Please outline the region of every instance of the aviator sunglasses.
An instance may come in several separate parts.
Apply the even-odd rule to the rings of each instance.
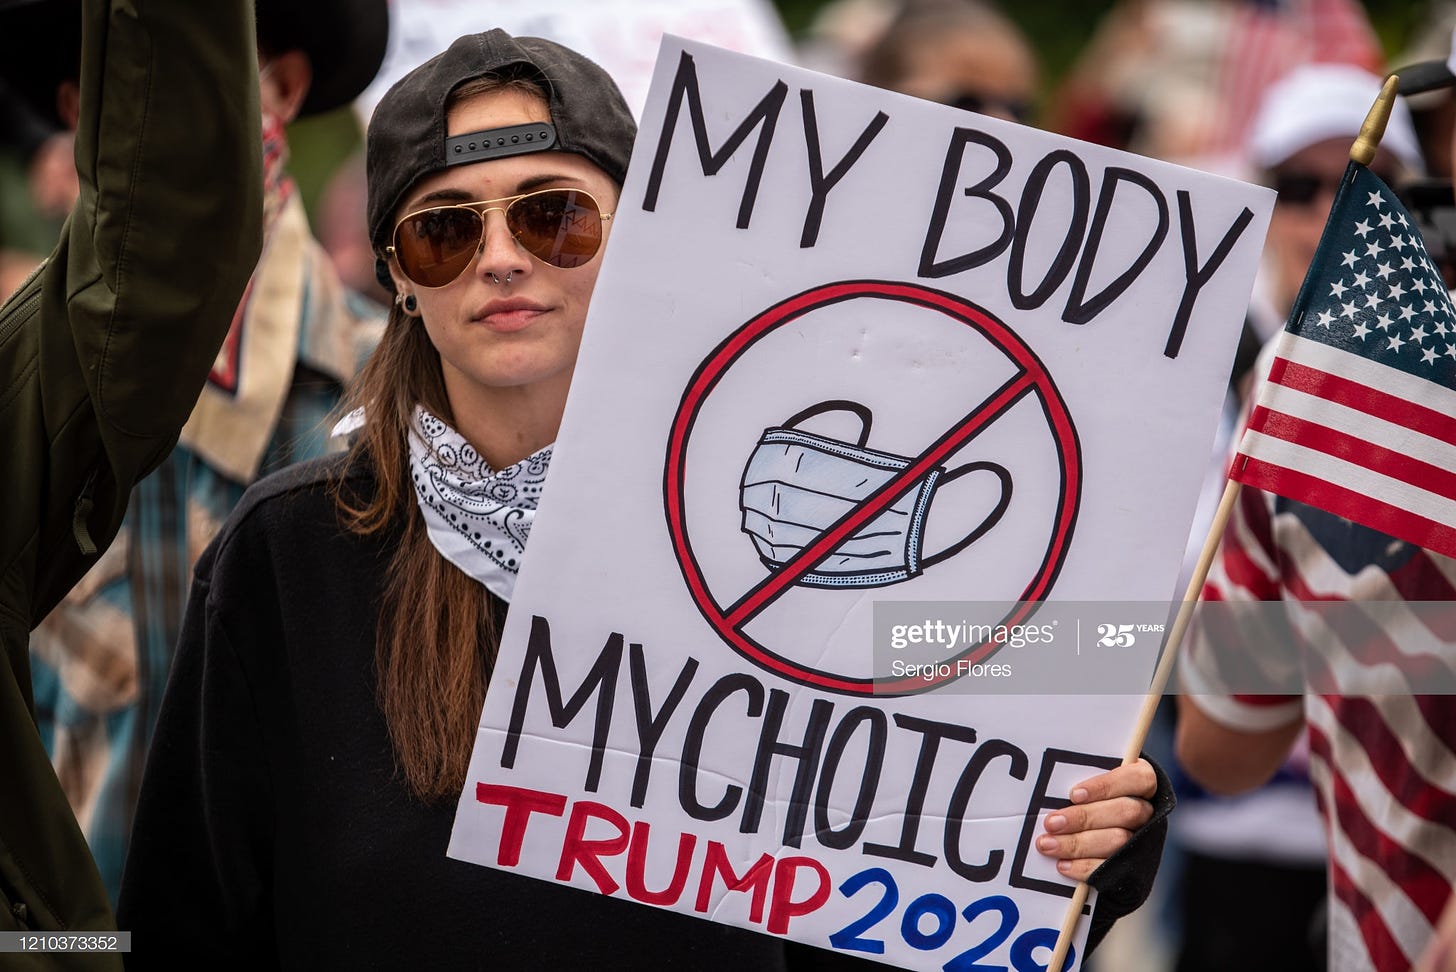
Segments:
[[[1323,173],[1293,169],[1276,169],[1271,172],[1269,182],[1278,194],[1277,203],[1289,206],[1305,207],[1314,204],[1323,194],[1336,195],[1345,173]],[[1397,172],[1372,169],[1372,173],[1388,185],[1395,186],[1399,181]]]
[[[1276,170],[1271,178],[1272,186],[1278,194],[1278,202],[1285,205],[1302,207],[1311,205],[1324,193],[1334,196],[1344,175],[1334,174],[1329,175],[1296,170]]]
[[[572,269],[584,265],[599,251],[603,238],[603,223],[614,215],[602,212],[594,196],[580,189],[553,188],[497,199],[430,207],[405,215],[395,226],[392,245],[385,250],[396,257],[403,273],[414,283],[425,288],[441,288],[456,279],[472,262],[485,242],[486,214],[493,210],[502,212],[511,235],[531,256],[555,268]]]

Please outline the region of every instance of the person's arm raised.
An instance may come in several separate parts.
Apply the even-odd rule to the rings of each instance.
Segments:
[[[42,525],[33,620],[48,611],[80,574],[75,561],[114,537],[133,484],[165,457],[190,412],[261,251],[261,148],[253,6],[245,0],[100,0],[84,4],[80,110],[75,152],[80,194],[58,248],[41,274],[39,379],[52,489]],[[75,496],[55,496],[56,485],[75,483]]]

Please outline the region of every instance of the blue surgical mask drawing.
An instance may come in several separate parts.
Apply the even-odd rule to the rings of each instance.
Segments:
[[[764,431],[746,465],[740,487],[742,530],[749,535],[763,563],[772,570],[778,569],[910,465],[914,459],[866,447],[873,416],[863,404],[838,400],[819,403]],[[1004,466],[991,462],[972,462],[950,471],[935,466],[795,583],[805,586],[840,589],[877,587],[900,583],[959,553],[990,530],[1003,515],[1011,498],[1011,476]],[[943,485],[978,469],[996,474],[1002,491],[996,506],[970,533],[943,550],[927,557],[923,551],[925,527],[932,500]],[[861,428],[857,441],[847,442],[806,431],[797,427],[809,418],[838,411],[858,416]]]

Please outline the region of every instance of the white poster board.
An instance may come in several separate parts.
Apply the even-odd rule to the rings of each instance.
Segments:
[[[447,48],[458,37],[499,27],[516,36],[538,36],[557,41],[596,61],[617,81],[631,110],[640,118],[661,39],[667,32],[736,51],[781,61],[792,60],[791,40],[770,0],[531,0],[390,0],[390,36],[381,69],[354,105],[365,124],[385,92],[407,72]]]
[[[1027,697],[993,690],[1038,658],[1089,684],[1112,649],[1150,676],[1158,637],[1096,640],[1038,620],[1038,602],[1170,600],[1272,201],[1269,191],[675,38],[664,44],[595,296],[546,492],[509,614],[450,847],[451,856],[912,968],[939,969],[958,954],[1022,971],[1045,963],[1072,888],[1030,845],[1043,817],[1081,780],[1117,763],[1141,700],[1122,694]],[[908,641],[944,641],[946,670],[889,671],[872,631],[877,603],[974,601],[1012,604],[999,635],[960,644],[929,623]]]

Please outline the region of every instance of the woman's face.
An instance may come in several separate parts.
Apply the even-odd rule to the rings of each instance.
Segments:
[[[600,266],[601,252],[579,268],[561,269],[540,262],[519,246],[507,228],[503,211],[486,212],[486,236],[482,250],[460,276],[440,288],[426,288],[410,282],[390,260],[398,294],[416,297],[418,315],[440,357],[446,390],[456,415],[474,403],[500,400],[497,393],[511,390],[546,393],[563,401],[577,355],[587,309]],[[434,205],[499,199],[551,187],[583,188],[596,198],[604,213],[615,210],[617,195],[615,184],[601,169],[580,155],[558,152],[539,152],[451,168],[423,179],[405,198],[394,218]],[[545,100],[528,92],[508,88],[464,98],[447,113],[447,129],[451,136],[549,119]]]
[[[985,31],[954,30],[918,45],[907,54],[905,74],[892,85],[894,89],[920,98],[965,108],[1005,120],[1026,122],[1037,94],[1037,72],[1035,62],[1028,48],[1015,37],[989,28]]]

